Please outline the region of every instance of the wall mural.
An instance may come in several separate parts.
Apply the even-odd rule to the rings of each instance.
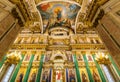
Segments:
[[[75,21],[77,14],[80,9],[80,6],[76,5],[78,4],[74,4],[67,2],[62,2],[56,1],[58,2],[53,2],[45,3],[38,5],[37,8],[39,11],[42,17],[43,25],[43,29],[44,33],[47,29],[58,27],[64,28],[63,27],[72,29],[73,31],[75,28]]]

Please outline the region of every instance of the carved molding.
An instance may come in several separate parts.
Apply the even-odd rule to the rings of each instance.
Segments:
[[[12,15],[16,18],[18,19],[18,23],[21,27],[25,25],[24,24],[20,16],[19,15],[19,14],[16,10],[16,8],[13,8],[12,11]]]

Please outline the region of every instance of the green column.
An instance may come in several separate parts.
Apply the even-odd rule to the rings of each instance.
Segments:
[[[99,65],[96,61],[95,59],[95,55],[93,55],[94,63],[95,61],[96,66],[101,78],[102,82],[106,82],[106,80],[102,71],[102,70]]]
[[[0,60],[0,69],[4,63],[6,59],[6,55],[4,56],[3,57],[1,62]]]
[[[120,77],[120,71],[116,64],[115,63],[110,55],[108,55],[110,60],[115,68],[115,69],[117,72]]]
[[[22,55],[22,59],[18,64],[15,69],[15,71],[14,71],[12,76],[10,80],[10,82],[14,82],[18,73],[19,70],[21,65],[24,58],[24,55]]]
[[[91,72],[89,66],[88,61],[86,57],[86,55],[83,55],[84,60],[85,62],[86,68],[89,78],[90,82],[94,82]]]
[[[23,82],[27,82],[29,75],[32,65],[33,59],[34,59],[34,55],[32,55],[27,69],[26,73],[24,77]]]
[[[76,57],[76,55],[72,56],[74,57],[74,61],[76,72],[77,78],[77,82],[81,82],[80,74],[78,64]]]
[[[39,67],[38,71],[37,76],[36,82],[40,82],[40,80],[42,69],[43,63],[44,55],[42,55],[40,60]]]

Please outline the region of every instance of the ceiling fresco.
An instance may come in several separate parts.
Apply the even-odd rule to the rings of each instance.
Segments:
[[[77,14],[80,9],[80,5],[79,7],[77,4],[66,2],[62,2],[56,1],[58,2],[52,2],[39,4],[37,7],[37,8],[39,11],[41,15],[43,24],[43,32],[44,32],[48,29],[54,28],[57,27],[65,28],[69,28],[73,30],[75,29],[75,22]]]

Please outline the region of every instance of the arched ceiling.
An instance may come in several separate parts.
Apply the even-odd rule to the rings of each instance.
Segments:
[[[73,29],[71,30],[75,31],[75,23],[76,17],[81,8],[79,4],[73,1],[69,1],[65,0],[67,1],[59,0],[55,0],[57,1],[44,1],[38,4],[37,6],[38,12],[39,10],[40,18],[42,19],[41,21],[43,25],[42,24],[43,30],[43,34],[46,30],[50,30],[49,29],[57,27],[66,28]]]
[[[38,32],[43,33],[48,32],[48,30],[55,27],[59,27],[68,28],[75,32],[75,33],[79,33],[80,30],[86,29],[93,26],[94,25],[92,24],[97,25],[94,20],[98,18],[99,12],[94,16],[97,11],[98,8],[108,0],[17,0],[19,1],[14,0],[10,0],[13,4],[17,5],[18,9],[20,10],[20,12],[16,11],[17,8],[11,11],[18,13],[20,19],[19,21],[23,22],[21,26],[25,26],[23,27],[27,28],[33,32]],[[13,13],[15,16],[16,18],[16,15],[17,14]]]

